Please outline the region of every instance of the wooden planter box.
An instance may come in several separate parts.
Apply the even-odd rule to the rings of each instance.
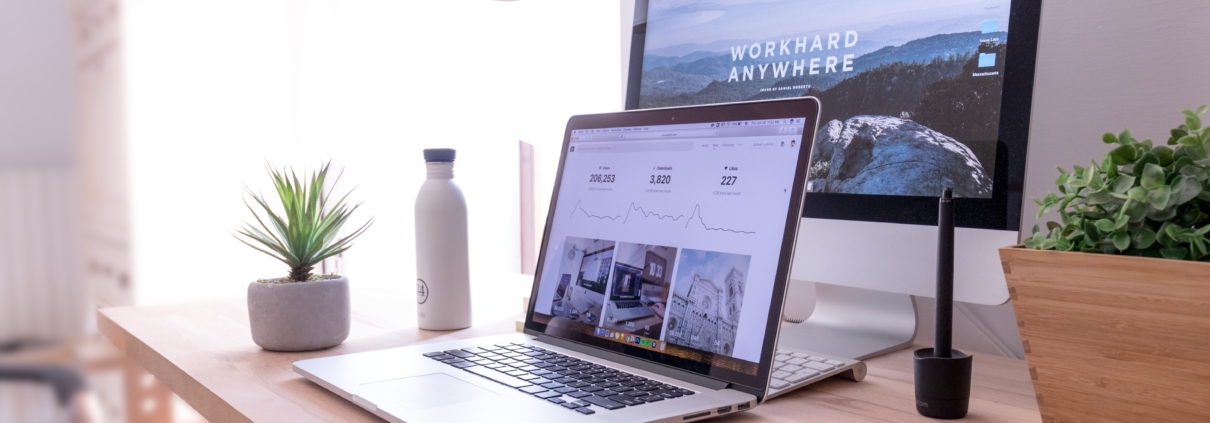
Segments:
[[[1147,422],[1156,421],[1210,422],[1210,263],[1204,263],[1108,255],[1034,250],[1016,246],[999,249],[1039,407],[1044,422],[1097,421]]]

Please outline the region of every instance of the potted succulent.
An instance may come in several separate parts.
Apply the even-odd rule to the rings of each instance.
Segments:
[[[1047,223],[1045,232],[1036,226],[1023,245],[999,250],[1043,421],[1210,421],[1210,303],[1210,138],[1210,129],[1202,126],[1201,118],[1208,106],[1185,112],[1185,124],[1173,129],[1165,146],[1137,140],[1127,131],[1104,135],[1103,140],[1114,148],[1088,167],[1075,166],[1071,172],[1059,168],[1058,191],[1035,201],[1042,207],[1037,216],[1057,209],[1061,221]]]
[[[245,244],[286,264],[290,268],[287,276],[258,280],[248,285],[247,300],[253,341],[267,351],[304,351],[328,348],[339,344],[347,338],[350,328],[350,302],[347,276],[312,274],[316,265],[349,249],[353,241],[372,224],[372,218],[356,230],[342,237],[337,235],[350,216],[361,204],[346,204],[348,192],[335,201],[330,201],[330,187],[339,180],[340,174],[328,185],[330,162],[311,174],[308,180],[300,180],[292,170],[268,168],[281,205],[281,212],[274,210],[266,198],[246,187],[247,192],[263,212],[264,216],[245,201],[257,224],[245,223],[235,237]]]

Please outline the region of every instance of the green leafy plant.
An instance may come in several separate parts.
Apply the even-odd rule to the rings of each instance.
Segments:
[[[1052,210],[1058,210],[1062,221],[1045,223],[1048,231],[1043,233],[1037,225],[1024,243],[1028,248],[1133,255],[1183,260],[1210,261],[1210,243],[1206,236],[1210,229],[1210,127],[1202,127],[1201,117],[1209,108],[1203,104],[1197,111],[1184,110],[1185,123],[1172,130],[1166,145],[1153,146],[1152,140],[1137,141],[1128,130],[1119,134],[1105,133],[1103,142],[1118,145],[1105,154],[1100,163],[1093,161],[1089,167],[1074,166],[1070,173],[1059,167],[1060,175],[1056,182],[1060,194],[1051,193],[1034,201],[1041,206],[1037,218]]]
[[[350,206],[346,201],[349,192],[334,202],[329,202],[329,190],[326,184],[331,162],[325,164],[304,183],[292,170],[278,170],[266,165],[282,205],[282,214],[273,210],[263,196],[246,187],[246,191],[264,211],[265,219],[245,200],[245,204],[252,213],[259,225],[244,223],[236,238],[245,244],[275,258],[289,266],[288,281],[299,282],[311,280],[313,267],[325,259],[349,250],[353,241],[373,223],[373,218],[350,234],[338,239],[337,234],[350,216],[362,203]],[[332,185],[340,180],[339,173]]]

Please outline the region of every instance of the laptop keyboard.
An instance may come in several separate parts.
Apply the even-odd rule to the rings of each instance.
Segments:
[[[487,378],[558,406],[584,414],[595,414],[594,406],[607,411],[691,395],[696,392],[642,377],[524,343],[505,343],[493,345],[424,353],[424,356]]]
[[[616,308],[621,309],[635,308],[643,306],[642,301],[615,301]]]

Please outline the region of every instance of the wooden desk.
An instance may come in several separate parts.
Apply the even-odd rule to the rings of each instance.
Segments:
[[[416,328],[415,308],[405,287],[377,289],[353,287],[353,328],[346,343],[328,350],[302,353],[272,353],[261,350],[251,340],[245,303],[242,299],[201,305],[152,307],[120,307],[98,311],[99,331],[213,423],[241,422],[379,422],[379,418],[292,372],[290,363],[302,359],[503,333],[514,331],[514,321],[521,316],[516,286],[510,282],[493,285],[492,289],[476,287],[474,327],[456,332],[427,332]],[[915,413],[910,349],[868,361],[868,377],[859,383],[836,379],[827,380],[775,399],[748,412],[711,421],[728,422],[767,420],[775,421],[868,422],[932,422]],[[971,410],[966,422],[1040,422],[1025,361],[980,355],[975,358]]]

